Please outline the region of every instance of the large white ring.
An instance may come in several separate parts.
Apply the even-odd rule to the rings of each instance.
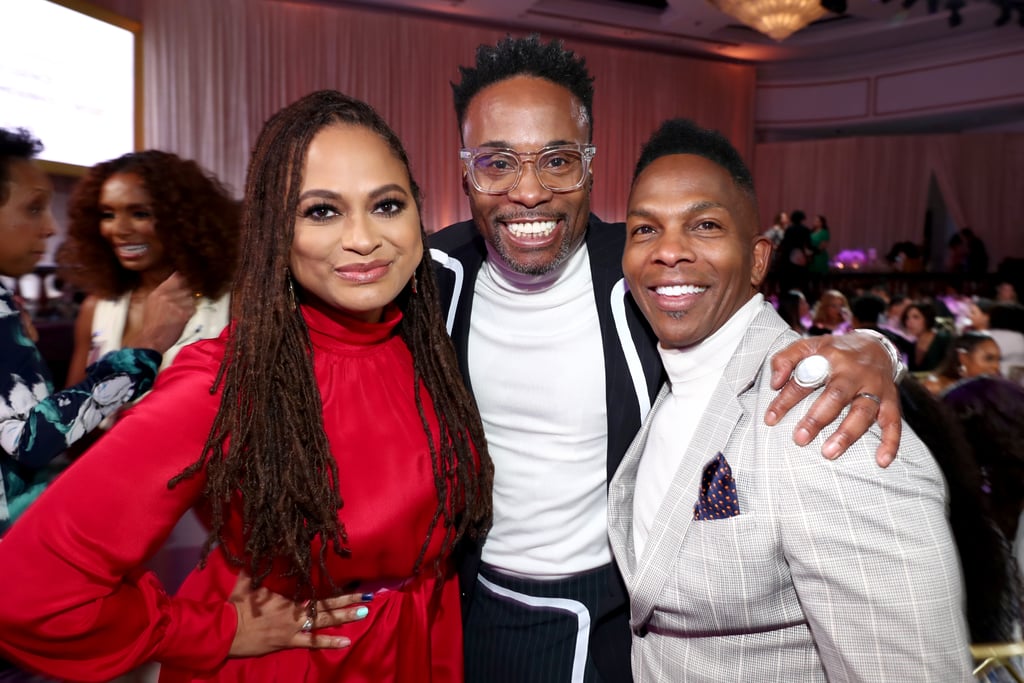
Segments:
[[[831,367],[829,361],[823,356],[815,354],[807,357],[800,361],[795,368],[792,374],[793,381],[800,387],[811,389],[815,389],[824,385],[827,381],[831,373]]]

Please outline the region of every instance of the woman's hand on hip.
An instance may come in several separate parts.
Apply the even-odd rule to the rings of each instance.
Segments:
[[[295,602],[263,587],[254,588],[250,576],[241,572],[229,600],[238,611],[238,625],[229,653],[231,657],[257,656],[289,648],[303,648],[316,649],[349,647],[351,640],[343,636],[323,634],[319,630],[365,618],[369,609],[365,602],[372,599],[372,594],[349,594],[317,601]]]

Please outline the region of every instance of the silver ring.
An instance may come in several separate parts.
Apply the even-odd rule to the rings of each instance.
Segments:
[[[301,632],[306,633],[310,633],[313,629],[314,622],[312,617],[307,617],[300,629]]]
[[[797,364],[792,374],[793,382],[802,388],[815,389],[824,385],[830,376],[831,372],[831,367],[827,358],[817,354],[806,357]]]
[[[881,398],[874,394],[866,392],[862,392],[854,395],[854,401],[858,398],[866,398],[870,400],[875,402],[880,408],[881,404]]]

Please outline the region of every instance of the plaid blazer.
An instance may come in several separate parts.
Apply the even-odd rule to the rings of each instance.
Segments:
[[[762,417],[775,393],[770,387],[769,356],[796,338],[767,302],[756,316],[727,367],[657,513],[642,556],[635,557],[632,534],[633,495],[637,469],[654,416],[669,391],[665,386],[613,479],[609,493],[609,530],[614,553],[630,594],[633,670],[636,683],[663,682],[934,681],[944,683],[972,680],[959,560],[946,517],[946,485],[938,466],[916,435],[905,425],[898,459],[886,470],[876,466],[874,454],[880,436],[876,426],[835,462],[821,457],[820,448],[831,429],[803,449],[792,442],[791,433],[817,393],[792,410],[778,427],[766,427]],[[724,520],[692,521],[702,468],[721,451],[727,459],[736,482],[740,514]]]

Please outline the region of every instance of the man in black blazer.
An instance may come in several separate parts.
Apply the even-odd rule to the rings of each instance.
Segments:
[[[608,545],[606,511],[607,485],[640,426],[663,379],[655,339],[626,289],[621,268],[625,226],[605,223],[590,213],[592,79],[582,59],[555,42],[545,44],[533,36],[480,47],[475,66],[461,68],[461,82],[452,86],[462,140],[463,182],[474,219],[443,229],[429,239],[448,322],[464,377],[479,405],[495,469],[494,525],[485,542],[463,547],[460,567],[464,620],[467,683],[631,682],[627,598]],[[779,365],[780,386],[797,360],[818,351],[832,360],[832,392],[806,416],[797,439],[805,444],[861,391],[884,397],[879,421],[889,437],[879,452],[880,463],[897,450],[899,410],[888,354],[868,338],[839,345],[829,341],[800,342]],[[831,441],[834,458],[877,418],[871,401],[858,401]],[[774,405],[780,415],[808,392],[788,384]]]

